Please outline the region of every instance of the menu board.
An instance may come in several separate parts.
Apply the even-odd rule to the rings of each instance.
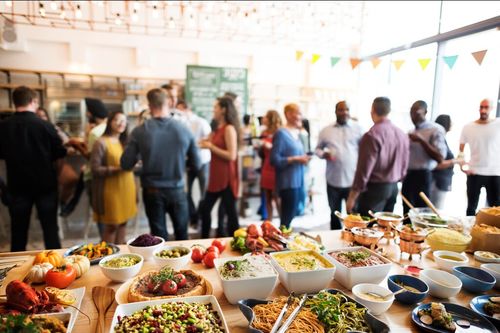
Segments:
[[[240,115],[246,114],[248,101],[248,83],[247,85],[248,72],[246,68],[237,68],[215,67],[188,65],[187,70],[185,90],[185,97],[187,102],[191,105],[193,112],[209,120],[212,119],[213,105],[216,98],[221,96],[226,92],[230,91],[238,95],[240,103],[239,108]]]

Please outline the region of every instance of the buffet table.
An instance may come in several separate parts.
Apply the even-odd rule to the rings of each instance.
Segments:
[[[73,332],[80,333],[95,332],[97,323],[97,311],[92,300],[92,287],[97,286],[103,286],[112,288],[116,291],[122,283],[115,283],[105,277],[98,266],[94,264],[85,275],[75,281],[69,288],[86,287],[85,296],[82,303],[81,310],[91,318],[90,329],[87,317],[79,314]],[[248,323],[236,305],[229,304],[224,295],[220,281],[215,270],[206,268],[203,264],[196,264],[191,262],[187,268],[194,270],[209,280],[213,287],[213,291],[220,304],[231,332],[246,332]],[[389,310],[377,317],[388,324],[393,332],[399,332],[418,331],[412,323],[410,317],[412,309],[417,305],[404,305],[395,301]],[[432,253],[427,249],[423,254],[422,260],[417,254],[412,261],[408,261],[408,255],[404,254],[401,260],[399,248],[393,241],[387,245],[386,240],[382,239],[379,245],[386,250],[392,260],[405,265],[410,264],[419,266],[423,268],[437,268],[432,258]],[[348,243],[341,240],[340,231],[325,231],[310,234],[314,236],[319,233],[323,243],[327,249],[336,249],[348,246]],[[27,261],[20,267],[15,268],[9,273],[0,290],[0,294],[5,294],[5,286],[13,279],[23,279],[32,263],[32,259]],[[471,299],[478,295],[462,290],[456,297],[451,298],[446,301],[468,307]],[[209,246],[212,240],[206,239],[202,240],[174,241],[166,243],[170,245],[182,245],[189,246],[193,244],[200,244]],[[108,311],[106,317],[106,331],[108,333],[116,306],[116,301]],[[33,252],[0,253],[0,258],[7,256],[24,256],[28,254],[33,255],[40,251],[31,251]],[[275,288],[272,296],[288,295],[284,287],[279,284]],[[339,289],[352,296],[352,293],[333,280],[328,287]],[[404,269],[397,264],[393,264],[390,274],[404,274]],[[239,253],[231,250],[229,246],[220,257],[240,256]],[[159,269],[150,261],[145,261],[142,272],[153,269]],[[470,260],[469,265],[478,267],[480,263],[475,261],[472,255],[468,255]],[[423,302],[440,301],[428,295]],[[128,249],[125,244],[121,247],[121,253],[127,253]],[[380,284],[386,287],[387,283],[386,279]],[[491,295],[494,291],[488,291]],[[60,250],[62,254],[65,250]]]

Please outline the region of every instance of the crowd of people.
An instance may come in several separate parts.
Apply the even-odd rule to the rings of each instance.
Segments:
[[[67,151],[77,151],[88,160],[81,182],[81,189],[86,188],[101,237],[105,241],[122,244],[125,240],[127,223],[137,214],[137,192],[134,174],[139,174],[145,211],[152,234],[169,239],[166,218],[167,212],[174,227],[173,234],[177,240],[188,239],[188,225],[199,227],[201,238],[213,237],[211,219],[213,207],[220,200],[217,236],[229,236],[240,227],[237,206],[241,180],[238,153],[246,142],[240,123],[236,94],[228,93],[214,101],[212,123],[192,112],[188,104],[178,99],[175,87],[165,85],[147,92],[148,109],[141,113],[139,124],[129,133],[127,117],[122,111],[109,113],[101,100],[86,98],[87,116],[91,126],[84,141],[67,137],[63,131],[50,123],[47,112],[39,106],[36,92],[25,86],[15,88],[12,98],[16,111],[11,117],[0,123],[0,159],[5,160],[7,168],[7,187],[2,192],[11,217],[11,251],[23,251],[26,247],[32,207],[36,206],[43,231],[45,248],[60,248],[57,219],[58,209],[58,177]],[[488,205],[500,206],[500,158],[500,120],[490,118],[489,100],[480,101],[479,119],[463,127],[460,139],[460,152],[456,159],[446,140],[446,133],[452,128],[449,115],[439,115],[433,123],[427,119],[427,104],[423,101],[414,102],[409,113],[415,128],[409,133],[405,133],[390,121],[391,103],[387,97],[376,97],[373,102],[370,114],[374,124],[366,133],[355,119],[351,118],[348,101],[339,101],[335,107],[336,122],[321,129],[315,151],[311,151],[309,142],[304,142],[302,133],[307,125],[299,105],[291,103],[284,107],[284,123],[278,110],[269,110],[262,119],[263,131],[255,146],[262,158],[261,177],[262,207],[272,219],[275,205],[282,226],[289,227],[300,211],[306,194],[304,181],[307,166],[314,155],[326,161],[326,188],[331,214],[330,229],[342,229],[342,224],[335,214],[345,201],[346,211],[367,215],[369,210],[393,212],[398,192],[398,182],[402,182],[402,194],[416,207],[424,206],[418,193],[423,192],[441,209],[447,192],[451,190],[454,164],[458,164],[467,175],[467,215],[475,215],[481,188],[486,187]],[[199,182],[200,202],[193,201],[193,188],[195,180]],[[470,145],[471,159],[465,163],[463,155],[465,145]],[[403,209],[406,213],[410,208],[403,203]]]

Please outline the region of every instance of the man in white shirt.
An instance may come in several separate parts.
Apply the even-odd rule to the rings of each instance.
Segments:
[[[349,110],[349,106],[346,101],[341,101],[336,104],[335,113],[337,122],[326,127],[320,132],[316,149],[316,154],[321,158],[325,159],[327,163],[326,172],[328,202],[331,210],[331,230],[342,229],[342,225],[334,211],[341,211],[342,200],[347,200],[353,180],[358,158],[358,153],[359,143],[363,134],[361,126],[356,122],[350,119]]]
[[[200,149],[201,168],[198,170],[187,169],[187,189],[189,213],[191,224],[192,226],[197,227],[199,218],[198,208],[196,208],[192,197],[192,190],[195,179],[198,179],[200,194],[200,201],[203,199],[208,181],[208,174],[211,157],[210,149]],[[193,113],[185,101],[179,100],[176,105],[176,109],[180,115],[174,115],[173,117],[184,123],[191,131],[194,136],[196,143],[207,138],[211,132],[211,128],[207,120]]]
[[[479,119],[464,126],[460,139],[460,155],[463,155],[465,144],[469,145],[471,156],[467,166],[462,166],[462,170],[467,174],[467,193],[468,201],[467,216],[475,215],[479,199],[481,188],[486,187],[488,206],[500,206],[500,118],[489,119],[490,109],[490,104],[489,100],[485,99],[481,101],[479,111],[480,116]]]

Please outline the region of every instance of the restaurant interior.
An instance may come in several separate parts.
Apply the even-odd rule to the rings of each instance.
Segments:
[[[0,1],[0,332],[403,332],[497,332],[500,328],[500,60],[500,1],[142,1]],[[24,226],[19,228],[19,189],[12,183],[19,171],[42,167],[28,156],[39,146],[30,126],[58,136],[56,144],[66,151],[62,157],[50,157],[58,211],[50,232],[37,199],[33,199]],[[174,187],[150,185],[162,175],[149,175],[155,158],[167,164],[176,159],[180,167]],[[113,139],[119,149],[116,174],[129,176],[129,188],[110,187]],[[158,153],[150,153],[159,132],[141,140],[163,123],[174,124],[162,134],[172,139],[157,143]],[[103,209],[113,207],[112,195],[121,221],[109,223],[96,200],[103,199]],[[10,131],[22,113],[34,113],[30,123]],[[369,200],[382,200],[386,187],[394,192],[384,205],[368,205]],[[166,193],[159,215],[151,198]],[[58,247],[49,245],[49,232],[56,234]],[[22,92],[31,96],[30,104],[19,103]],[[31,198],[39,195],[34,186],[23,193]],[[97,157],[108,171],[97,173]],[[287,156],[287,143],[300,152]],[[125,128],[119,132],[116,119],[124,119]],[[95,142],[90,139],[99,126],[103,127]],[[186,207],[179,222],[178,202]],[[38,118],[41,107],[50,125]],[[26,242],[18,245],[19,232],[25,234]],[[272,169],[272,189],[268,188],[268,172]],[[446,190],[439,186],[445,176]],[[33,146],[22,152],[27,141]]]

